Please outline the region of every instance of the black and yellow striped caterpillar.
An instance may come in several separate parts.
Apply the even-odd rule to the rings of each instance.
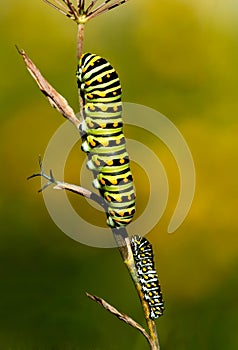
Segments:
[[[148,240],[137,235],[131,237],[131,246],[134,259],[137,270],[138,279],[139,279],[144,296],[144,300],[147,302],[150,312],[150,318],[153,319],[159,318],[163,313],[164,309],[164,304],[163,300],[160,286],[154,264],[152,246]]]
[[[107,60],[95,54],[86,53],[81,56],[77,73],[77,81],[84,108],[83,111],[83,120],[80,127],[81,136],[83,141],[81,149],[88,154],[87,167],[93,172],[94,176],[93,186],[98,189],[105,200],[107,205],[107,224],[112,227],[118,227],[125,226],[131,222],[135,211],[135,194],[133,184],[132,174],[130,170],[129,157],[126,148],[125,140],[122,129],[123,125],[122,120],[121,86],[117,73]]]

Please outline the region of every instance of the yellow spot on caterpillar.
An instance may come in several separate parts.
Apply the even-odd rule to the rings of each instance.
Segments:
[[[116,107],[115,105],[113,108],[114,111],[117,111],[118,109],[117,105]]]
[[[88,81],[85,83],[88,87],[91,83],[91,81]]]
[[[101,129],[102,128],[105,128],[106,127],[106,123],[104,123],[100,124]]]
[[[99,160],[96,159],[94,162],[96,165],[96,166],[100,166],[100,164],[101,164]]]
[[[92,140],[90,140],[90,144],[92,147],[96,146],[96,143]]]
[[[131,195],[128,195],[128,200],[131,200]]]
[[[94,62],[90,62],[92,63],[89,65],[94,66]]]
[[[84,68],[83,67],[82,72],[85,72],[86,70],[86,68]]]
[[[127,177],[126,179],[125,177],[123,180],[124,183],[127,183],[128,181]]]
[[[108,107],[104,105],[101,107],[102,112],[103,111],[107,111]]]
[[[115,90],[113,93],[114,96],[118,94],[117,93]]]
[[[111,202],[111,200],[110,196],[106,195],[106,197],[105,197],[108,202]]]
[[[116,123],[113,123],[113,127],[117,127],[118,126],[118,122],[114,122]]]
[[[91,129],[94,125],[94,123],[93,122],[89,122],[88,124],[90,128],[91,126]]]
[[[108,78],[110,78],[110,74],[109,73],[105,76]]]
[[[104,179],[100,179],[100,183],[103,185],[105,185],[105,180]]]
[[[120,159],[119,163],[120,161],[120,164],[122,164],[126,161],[123,159],[124,158]]]
[[[100,77],[96,80],[101,83],[102,82],[102,78]]]
[[[110,211],[110,215],[114,216],[115,214],[115,212],[114,211]]]
[[[120,211],[118,214],[122,217],[124,216],[124,212]]]
[[[116,142],[117,145],[120,144],[121,140],[119,139],[117,139]]]
[[[93,94],[87,94],[88,99],[89,98],[93,98]]]
[[[110,160],[106,161],[106,164],[110,166],[113,165],[113,160]]]
[[[88,108],[91,110],[95,110],[95,106],[92,104],[88,104]]]

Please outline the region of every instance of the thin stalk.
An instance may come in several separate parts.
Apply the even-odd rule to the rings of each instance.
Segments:
[[[89,20],[108,11],[111,10],[116,7],[122,4],[123,4],[129,0],[117,0],[110,4],[109,5],[109,1],[106,1],[101,4],[89,13],[88,12],[87,19]]]
[[[80,23],[78,24],[77,39],[77,62],[79,62],[81,55],[82,57],[83,51],[84,33],[84,23]],[[83,99],[82,99],[80,94],[78,94],[79,98],[79,106],[81,116],[84,108],[83,103]]]
[[[84,11],[85,5],[85,0],[82,0],[81,3],[80,7],[82,10],[83,11]]]
[[[154,349],[152,340],[144,328],[135,321],[130,317],[123,313],[118,310],[106,301],[103,299],[95,295],[92,295],[86,292],[86,294],[91,300],[95,301],[105,309],[114,315],[119,319],[124,322],[140,331],[144,336],[148,342],[150,346],[150,349]]]
[[[80,23],[78,24],[77,37],[77,60],[78,62],[83,52],[84,33],[84,23]]]
[[[56,0],[55,1],[57,5],[57,6],[49,1],[50,0],[42,0],[53,8],[60,12],[61,13],[67,16],[68,16],[67,12],[66,12],[61,3]]]
[[[92,0],[91,4],[90,4],[86,10],[86,14],[90,12],[90,10],[94,7],[95,3],[99,0]]]

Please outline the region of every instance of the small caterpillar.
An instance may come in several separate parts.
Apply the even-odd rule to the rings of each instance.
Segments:
[[[137,235],[131,237],[131,246],[135,263],[137,269],[137,273],[141,286],[144,295],[144,299],[147,303],[149,308],[150,314],[150,318],[153,319],[159,318],[163,313],[164,309],[164,304],[161,290],[154,264],[153,257],[153,253],[152,246],[148,240]]]
[[[94,178],[93,184],[100,192],[106,202],[108,207],[107,214],[107,224],[111,227],[118,227],[125,226],[130,223],[135,212],[135,191],[134,191],[132,174],[130,170],[129,157],[126,148],[125,140],[122,129],[123,128],[122,117],[121,87],[118,75],[115,70],[107,60],[95,54],[86,53],[81,56],[77,72],[77,81],[80,95],[83,102],[83,119],[80,128],[83,143],[81,147],[83,151],[87,153],[88,157],[87,167],[93,172]]]

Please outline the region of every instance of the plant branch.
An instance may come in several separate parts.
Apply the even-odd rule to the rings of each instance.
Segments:
[[[129,0],[116,0],[111,3],[110,4],[108,3],[112,1],[106,1],[101,4],[96,8],[90,12],[89,12],[87,16],[87,20],[89,20],[95,18],[95,17],[104,13],[115,8],[116,7],[127,2]]]
[[[138,323],[128,316],[126,314],[122,313],[103,299],[95,295],[92,295],[86,292],[86,294],[91,300],[95,301],[102,306],[111,313],[124,322],[137,329],[142,333],[147,340],[152,350],[153,348],[154,350],[153,343],[150,337],[143,327],[140,325]]]
[[[83,49],[84,35],[84,25],[83,23],[79,23],[78,25],[77,38],[77,58],[78,64],[79,64],[80,59],[83,53]],[[84,104],[83,106],[83,100],[80,94],[79,92],[79,107],[81,116],[83,113]]]
[[[20,50],[17,48],[18,51],[22,57],[25,63],[26,67],[42,92],[47,98],[51,105],[53,107],[64,117],[70,121],[72,123],[78,128],[80,124],[79,120],[76,116],[73,110],[69,105],[66,99],[55,90],[47,81],[42,75],[38,68],[35,65],[27,55],[25,51],[24,50]]]
[[[31,179],[35,177],[42,177],[46,179],[48,182],[37,192],[41,192],[48,187],[53,184],[55,185],[53,189],[66,190],[75,193],[92,200],[101,206],[105,211],[107,210],[107,206],[105,202],[102,197],[91,191],[80,186],[63,182],[56,180],[53,174],[52,170],[50,170],[50,175],[47,175],[44,170],[41,158],[39,155],[39,159],[40,171],[39,173],[35,173],[28,177],[27,180]]]
[[[80,23],[79,25],[78,23],[77,41],[77,60],[79,61],[80,58],[83,52],[83,48],[84,34],[84,24]]]
[[[55,9],[61,13],[69,17],[68,13],[65,10],[65,9],[59,1],[55,0],[55,2],[58,4],[56,5],[52,3],[48,0],[42,0],[53,8]]]

